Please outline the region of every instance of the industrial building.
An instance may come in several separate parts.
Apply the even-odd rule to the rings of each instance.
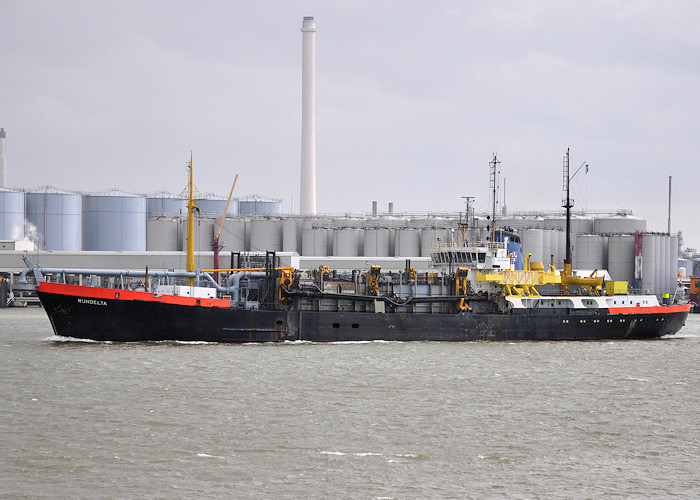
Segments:
[[[0,190],[0,241],[32,241],[33,254],[43,265],[51,267],[109,267],[131,267],[172,268],[183,267],[183,253],[186,248],[186,211],[181,200],[171,194],[139,195],[115,191],[99,194],[84,194],[45,188],[30,191]],[[219,241],[222,261],[228,267],[233,255],[270,251],[299,256],[299,265],[310,269],[324,264],[336,269],[363,268],[380,261],[386,266],[404,268],[406,259],[419,270],[430,267],[429,248],[437,242],[452,242],[461,240],[458,224],[463,213],[395,214],[392,207],[385,213],[372,212],[361,215],[305,215],[283,214],[281,200],[256,196],[235,199],[223,220]],[[576,214],[571,223],[574,268],[586,272],[606,270],[611,278],[657,294],[674,293],[677,284],[679,247],[677,235],[649,232],[645,219],[634,217],[629,211],[620,210],[593,214]],[[531,260],[561,268],[565,252],[565,219],[558,213],[532,212],[506,215],[497,220],[496,228],[520,239],[523,255],[531,254]],[[199,268],[213,267],[213,240],[222,218],[227,199],[212,198],[196,202],[201,207],[195,223],[195,249]],[[491,236],[486,214],[474,214],[466,235],[467,241],[485,241]],[[23,266],[19,250],[7,243],[0,246],[0,271],[15,271]],[[688,259],[682,273],[694,268]]]

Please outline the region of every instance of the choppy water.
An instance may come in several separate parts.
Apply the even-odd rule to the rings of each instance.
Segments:
[[[0,498],[497,498],[700,497],[700,315],[693,316],[677,337],[660,341],[501,343],[366,343],[255,345],[116,344],[57,342],[41,309],[0,309]]]

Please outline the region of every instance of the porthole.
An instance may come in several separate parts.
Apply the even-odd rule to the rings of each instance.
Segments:
[[[352,326],[352,328],[357,329],[355,328],[359,328],[359,324],[355,323],[353,323]]]
[[[338,323],[333,323],[332,326],[334,328],[339,328],[340,326],[340,324]]]

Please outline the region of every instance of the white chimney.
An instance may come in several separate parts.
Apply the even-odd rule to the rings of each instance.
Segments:
[[[6,133],[4,128],[0,128],[0,188],[7,188],[6,170]]]
[[[304,17],[301,30],[302,34],[302,122],[301,157],[300,206],[300,214],[305,215],[316,215],[316,172],[315,137],[315,23],[314,17]]]

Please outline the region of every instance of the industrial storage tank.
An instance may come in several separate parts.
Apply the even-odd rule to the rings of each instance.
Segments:
[[[304,227],[302,230],[302,256],[328,256],[329,238],[329,230],[325,228]]]
[[[75,192],[62,191],[48,187],[26,193],[26,218],[39,235],[38,248],[45,250],[72,251],[80,251],[82,247],[82,195]]]
[[[564,260],[566,256],[566,232],[557,230],[556,232],[557,246],[555,257],[555,268],[562,269],[564,265]]]
[[[522,251],[524,255],[531,254],[530,259],[531,262],[540,262],[544,263],[549,261],[545,261],[544,238],[544,229],[526,229],[522,231],[521,239],[522,247]]]
[[[677,284],[678,270],[678,262],[679,246],[678,239],[677,235],[673,235],[669,237],[670,239],[670,254],[669,258],[670,264],[670,278],[669,286],[671,290],[675,291]]]
[[[570,227],[572,238],[579,234],[589,234],[593,232],[594,222],[592,218],[584,215],[576,215],[572,214],[570,221]],[[565,232],[566,230],[566,217],[554,217],[552,218],[548,218],[543,221],[544,228],[549,229],[553,229]]]
[[[558,244],[558,240],[556,238],[556,233],[552,230],[543,230],[543,254],[542,261],[545,267],[551,264],[554,258],[555,252],[555,248]],[[552,240],[554,236],[555,241]]]
[[[390,230],[385,228],[381,229],[365,229],[364,234],[364,256],[371,257],[389,257],[390,237]]]
[[[262,252],[269,251],[282,251],[282,220],[253,219],[251,222],[250,241],[250,248],[253,252],[258,251]]]
[[[152,218],[160,216],[173,215],[180,215],[187,216],[187,201],[183,199],[178,199],[177,195],[164,191],[157,192],[147,195],[148,217]]]
[[[421,233],[420,229],[407,228],[403,229],[398,229],[395,234],[395,257],[404,257],[408,258],[421,256]]]
[[[421,245],[421,252],[420,256],[425,257],[429,257],[431,248],[439,244],[443,245],[446,244],[450,244],[451,238],[451,232],[443,227],[432,227],[428,228],[422,228],[420,237]]]
[[[658,270],[656,269],[657,257],[657,248],[658,246],[657,235],[646,233],[642,235],[642,278],[641,289],[655,294],[656,284],[656,277],[658,274]]]
[[[340,257],[355,257],[360,256],[360,243],[362,235],[362,230],[353,228],[340,228],[333,231],[333,256]]]
[[[616,233],[623,234],[633,234],[637,231],[646,231],[646,220],[641,218],[625,214],[620,214],[603,218],[596,218],[594,224],[594,232],[598,234],[612,234]]]
[[[608,237],[608,261],[607,270],[612,279],[616,281],[627,281],[631,288],[634,283],[635,257],[635,236],[631,235],[612,235]]]
[[[220,218],[224,213],[229,198],[222,197],[211,193],[206,193],[205,199],[195,200],[195,204],[199,210],[199,215],[217,216]],[[235,203],[230,203],[228,208],[227,213],[233,215]]]
[[[246,251],[250,248],[248,227],[251,222],[244,219],[226,219],[223,224],[221,232],[219,236],[219,243],[223,250],[233,252],[242,252]],[[218,224],[216,229],[218,230]]]
[[[606,268],[606,260],[607,254],[606,241],[606,237],[601,235],[589,234],[584,234],[575,236],[575,243],[573,255],[573,265],[575,269],[588,270],[592,270],[596,269],[601,270]]]
[[[146,251],[146,237],[147,202],[145,197],[113,190],[107,194],[83,195],[82,202],[82,249],[88,251]]]
[[[282,213],[282,199],[266,198],[256,195],[250,195],[248,196],[237,199],[238,212],[243,215],[278,215]]]
[[[199,252],[209,252],[213,251],[213,246],[214,234],[218,226],[219,221],[212,218],[201,218],[195,217],[194,224],[194,233],[193,237],[194,245],[194,251]],[[186,218],[179,219],[181,248],[186,251],[188,247],[187,236],[188,231],[187,226],[188,222]]]
[[[180,221],[176,218],[159,217],[159,218],[147,220],[147,251],[182,251],[180,231]]]
[[[288,218],[283,221],[283,252],[295,252],[301,254],[301,239],[302,219]]]
[[[25,193],[23,192],[0,188],[0,240],[22,240],[25,236],[24,219],[25,221]]]

